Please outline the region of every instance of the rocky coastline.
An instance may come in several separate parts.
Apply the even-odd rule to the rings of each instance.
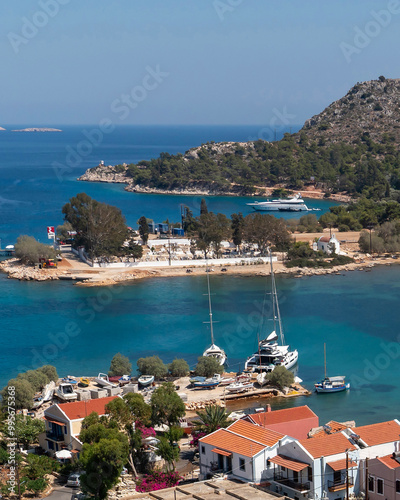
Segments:
[[[247,188],[232,183],[225,188],[217,187],[211,182],[199,181],[194,181],[190,182],[185,186],[172,189],[165,189],[155,188],[137,184],[127,176],[127,164],[122,164],[123,170],[117,169],[116,166],[108,165],[100,165],[89,169],[77,179],[79,181],[92,182],[115,183],[126,184],[125,190],[129,192],[148,194],[177,195],[194,196],[242,196],[265,197],[271,196],[274,190],[278,188],[285,188],[285,185],[275,185],[274,187],[260,186],[256,186],[254,191],[250,194]],[[312,186],[297,191],[305,198],[318,199],[324,199],[325,195],[323,191]],[[345,193],[331,194],[329,199],[336,202],[348,203],[353,199]]]

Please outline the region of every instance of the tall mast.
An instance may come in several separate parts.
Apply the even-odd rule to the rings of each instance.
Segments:
[[[282,326],[279,306],[278,297],[276,287],[274,274],[272,260],[272,253],[269,248],[270,263],[271,275],[272,298],[273,304],[273,313],[274,329],[276,332],[276,322],[278,322],[278,326],[279,334],[281,341],[281,345],[285,345],[285,341]]]
[[[212,313],[211,299],[210,288],[209,272],[207,272],[207,281],[208,291],[209,311],[210,324],[211,338],[211,343],[214,344],[213,326]]]
[[[324,377],[326,380],[326,343],[324,343]]]

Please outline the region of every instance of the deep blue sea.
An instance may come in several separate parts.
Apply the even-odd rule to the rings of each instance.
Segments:
[[[0,273],[0,387],[19,372],[46,363],[54,364],[61,375],[95,375],[108,370],[111,358],[117,351],[127,355],[134,364],[140,356],[157,354],[166,362],[183,356],[192,366],[209,342],[207,316],[206,281],[201,277],[164,278],[143,280],[110,288],[81,288],[67,282],[17,282]],[[343,275],[319,276],[297,279],[277,276],[277,283],[286,340],[299,350],[298,374],[308,388],[323,375],[323,343],[327,344],[328,375],[345,375],[352,385],[350,392],[273,401],[273,408],[307,403],[320,417],[320,421],[355,419],[358,425],[399,417],[400,343],[399,331],[400,267],[377,267],[370,272],[357,271]],[[124,192],[122,187],[104,184],[79,183],[75,179],[87,168],[103,160],[107,163],[120,163],[152,158],[164,150],[174,154],[211,140],[247,140],[258,136],[258,127],[126,127],[111,134],[70,172],[59,180],[51,165],[53,161],[64,162],[66,146],[75,147],[82,139],[83,127],[61,127],[66,132],[50,134],[0,132],[0,236],[3,245],[13,243],[19,234],[30,234],[44,241],[46,225],[56,225],[62,222],[60,208],[72,195],[84,191],[94,198],[119,206],[132,226],[142,214],[157,219],[179,220],[180,204],[184,203],[196,209],[201,201],[197,198],[159,195],[141,195]],[[216,342],[226,350],[232,370],[243,368],[245,358],[255,350],[265,289],[270,285],[265,277],[211,276]],[[207,197],[210,210],[231,214],[240,210],[246,213],[246,199],[225,197]]]

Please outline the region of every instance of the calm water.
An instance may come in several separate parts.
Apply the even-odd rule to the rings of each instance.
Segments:
[[[117,351],[127,355],[134,364],[139,357],[158,353],[166,363],[183,356],[192,366],[209,342],[207,319],[206,284],[204,278],[194,277],[144,280],[110,289],[80,288],[68,282],[40,283],[13,281],[0,274],[0,387],[20,371],[46,363],[56,364],[60,374],[93,375],[108,369],[111,358]],[[278,278],[277,283],[287,340],[299,350],[300,361],[298,374],[308,388],[323,375],[323,343],[327,342],[328,372],[333,375],[346,375],[352,384],[351,392],[274,402],[273,406],[308,404],[317,412],[322,422],[332,419],[355,419],[360,424],[397,417],[399,413],[400,348],[397,337],[399,330],[400,268],[394,266],[337,276],[324,276],[300,279]],[[24,134],[0,133],[0,236],[3,245],[15,242],[18,235],[26,233],[45,241],[45,227],[62,223],[60,208],[73,195],[84,190],[94,198],[119,206],[132,226],[142,214],[152,218],[178,220],[181,202],[198,211],[200,199],[196,197],[141,195],[124,192],[122,187],[103,184],[79,183],[75,180],[85,169],[103,160],[108,164],[152,158],[163,151],[175,153],[210,140],[247,140],[258,136],[258,127],[128,127],[111,134],[72,170],[59,179],[52,167],[52,161],[64,162],[68,145],[73,148],[83,139],[82,128],[68,127],[63,134]],[[245,358],[255,350],[265,287],[270,285],[263,279],[228,276],[212,276],[213,304],[216,340],[228,353],[231,370],[243,368]],[[245,198],[208,197],[209,209],[229,214],[242,210],[246,214]],[[318,202],[326,210],[330,203]]]

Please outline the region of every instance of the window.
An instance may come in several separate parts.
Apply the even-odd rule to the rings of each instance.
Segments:
[[[369,476],[368,481],[368,491],[374,492],[374,477]]]
[[[241,458],[239,458],[239,467],[241,471],[245,471],[245,460]]]
[[[201,453],[204,454],[205,454],[205,447],[203,444],[201,447]]]
[[[377,493],[383,495],[384,488],[383,481],[382,479],[377,479]]]
[[[400,480],[396,480],[396,493],[400,493]]]
[[[286,471],[286,468],[283,466],[281,466],[281,470],[282,472]]]
[[[68,433],[67,426],[64,426],[64,434],[67,435]]]
[[[267,459],[266,464],[267,469],[270,469],[271,467],[271,463],[269,459]]]
[[[309,466],[308,469],[308,481],[311,482],[313,481],[312,467]]]
[[[55,449],[54,448],[54,443],[52,441],[48,441],[48,448],[51,450]]]

